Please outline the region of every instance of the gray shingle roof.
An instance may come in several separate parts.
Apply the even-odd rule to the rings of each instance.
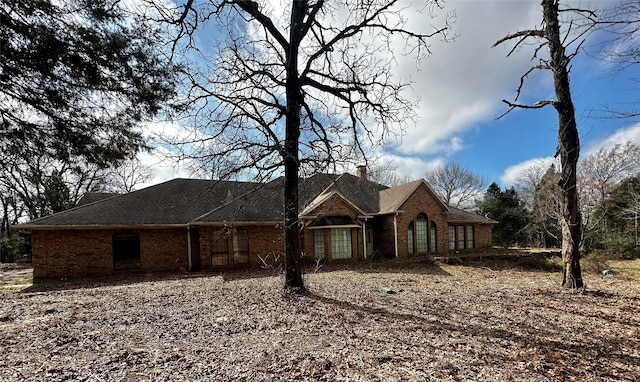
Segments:
[[[120,195],[119,193],[101,192],[86,192],[75,205],[78,206],[89,204],[106,199]]]
[[[107,226],[130,225],[163,225],[186,224],[201,215],[242,194],[255,187],[255,183],[204,180],[186,179],[175,179],[157,185],[84,205],[27,223],[22,227],[41,226]]]
[[[24,224],[21,228],[63,227],[85,227],[185,225],[191,223],[249,222],[280,222],[284,220],[283,201],[284,178],[280,177],[266,184],[246,182],[185,179],[176,179],[126,194],[114,195],[102,195],[95,201],[65,211]],[[420,180],[392,188],[348,174],[338,175],[318,174],[299,181],[299,207],[301,212],[317,198],[335,193],[340,194],[365,214],[378,214],[396,211],[411,193],[424,181]],[[466,222],[491,223],[496,221],[450,207],[449,218],[450,222]]]
[[[380,192],[380,213],[388,213],[398,211],[407,199],[420,185],[424,185],[432,196],[446,209],[447,207],[438,196],[424,180],[420,179],[391,188],[389,188]]]
[[[484,216],[469,212],[453,207],[449,206],[448,219],[449,223],[474,223],[491,224],[495,224],[499,222],[485,217]]]
[[[218,207],[195,219],[196,222],[229,222],[233,221],[252,222],[278,222],[284,220],[284,178],[280,177],[270,182],[250,190],[236,199]],[[341,175],[317,174],[311,177],[299,181],[299,207],[301,212],[319,194],[331,186]]]

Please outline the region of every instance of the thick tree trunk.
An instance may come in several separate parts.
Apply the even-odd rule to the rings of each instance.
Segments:
[[[553,73],[555,90],[557,99],[554,105],[558,113],[558,151],[561,161],[561,177],[559,183],[562,195],[562,206],[563,214],[561,223],[563,240],[562,248],[563,264],[563,278],[562,285],[568,288],[583,288],[583,282],[580,264],[581,217],[579,207],[576,183],[576,171],[580,147],[579,136],[575,116],[575,111],[571,96],[568,69],[570,59],[566,57],[564,47],[561,40],[558,13],[558,0],[542,0],[545,34],[549,44],[550,60],[549,64]]]
[[[301,87],[298,70],[298,50],[302,34],[301,29],[305,14],[306,6],[306,1],[294,1],[292,5],[292,19],[290,33],[290,45],[286,63],[287,73],[286,93],[287,107],[285,142],[283,156],[285,176],[285,189],[284,193],[285,213],[285,260],[286,286],[298,292],[304,292],[305,289],[301,266],[302,259],[300,241],[300,228],[298,198],[299,170],[299,149],[301,102]]]

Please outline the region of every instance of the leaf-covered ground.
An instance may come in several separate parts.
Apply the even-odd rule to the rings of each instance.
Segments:
[[[614,263],[615,276],[586,275],[587,289],[578,293],[559,288],[560,274],[489,263],[454,265],[420,263],[406,264],[363,264],[351,267],[322,268],[319,273],[306,275],[310,293],[302,295],[284,293],[281,276],[270,270],[189,275],[142,275],[92,280],[59,281],[18,291],[14,288],[0,292],[0,381],[159,381],[232,380],[265,381],[279,380],[358,381],[567,381],[640,380],[640,260]]]

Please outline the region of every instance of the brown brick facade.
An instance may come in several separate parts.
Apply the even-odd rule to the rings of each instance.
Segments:
[[[280,225],[276,224],[270,225],[228,226],[201,226],[199,230],[200,234],[200,262],[202,270],[213,269],[221,266],[212,264],[212,253],[214,240],[214,236],[219,233],[226,237],[228,241],[228,251],[227,266],[243,266],[260,267],[266,264],[271,265],[275,265],[283,262],[284,258],[284,232]],[[240,263],[234,264],[233,249],[233,237],[239,231],[245,231],[248,238],[249,263]]]
[[[425,185],[421,184],[407,199],[400,208],[403,213],[397,215],[396,219],[397,223],[398,239],[398,257],[404,257],[409,256],[408,247],[408,235],[409,225],[411,222],[415,223],[419,214],[422,213],[427,216],[427,234],[429,245],[431,249],[431,238],[430,231],[432,226],[436,226],[437,240],[436,245],[437,249],[436,253],[440,253],[445,252],[448,238],[447,227],[447,219],[445,207],[431,193]]]
[[[189,224],[160,228],[132,227],[125,230],[105,228],[84,229],[30,226],[32,232],[34,277],[75,277],[113,274],[114,270],[114,248],[119,255],[115,257],[116,266],[121,269],[122,247],[132,240],[139,244],[139,258],[134,256],[133,266],[127,268],[146,271],[209,270],[236,266],[257,267],[284,263],[284,233],[281,223],[267,222],[265,217],[264,221],[246,223],[226,224],[211,220],[206,221],[190,220]],[[363,194],[351,191],[351,200],[346,200],[343,191],[321,194],[325,201],[306,212],[302,219],[304,227],[300,230],[302,249],[306,260],[314,260],[314,232],[323,232],[324,258],[328,261],[347,261],[347,259],[336,259],[336,253],[347,257],[350,248],[351,260],[364,259],[365,244],[367,253],[375,256],[396,257],[423,256],[427,254],[445,254],[449,252],[449,218],[456,225],[472,225],[474,229],[474,248],[468,250],[482,249],[491,246],[492,225],[470,214],[454,209],[447,209],[424,182],[415,181],[387,195],[384,200],[394,202],[385,204],[382,197],[376,200],[377,188],[374,194],[367,194],[371,203],[358,205],[351,203]],[[418,251],[416,235],[417,220],[422,213],[426,218],[427,251]],[[411,225],[414,229],[412,254],[410,249],[408,232]],[[382,212],[365,212],[361,209],[373,209],[378,201]],[[433,244],[431,230],[435,226],[437,243]],[[365,234],[371,234],[370,242],[366,240]],[[351,243],[347,244],[349,232]]]
[[[32,231],[33,254],[32,259],[34,270],[34,277],[75,277],[105,275],[114,273],[114,266],[112,242],[113,235],[124,230],[98,229],[94,230],[36,230]],[[144,271],[159,271],[178,270],[182,267],[188,268],[187,236],[186,229],[136,229],[126,231],[138,234],[140,243],[140,269]]]

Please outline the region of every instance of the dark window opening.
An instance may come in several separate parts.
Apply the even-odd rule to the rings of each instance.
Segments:
[[[141,269],[140,250],[140,242],[139,235],[133,232],[125,232],[114,234],[112,238],[112,243],[114,266],[114,271],[137,270]]]

